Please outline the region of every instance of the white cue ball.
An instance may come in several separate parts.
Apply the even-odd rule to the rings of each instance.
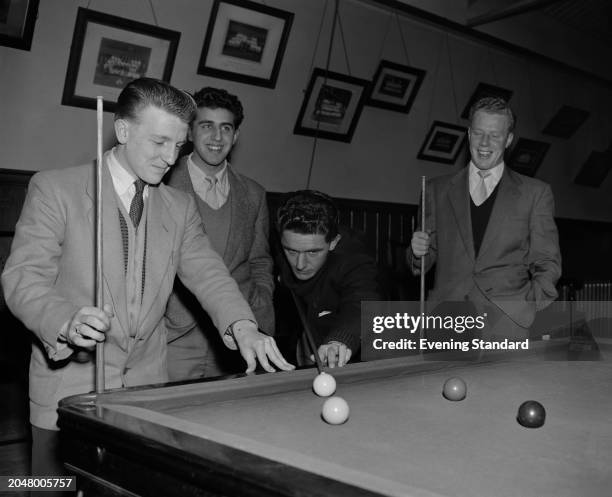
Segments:
[[[325,372],[322,372],[316,376],[313,382],[313,389],[315,393],[319,396],[323,397],[327,397],[331,395],[335,392],[336,388],[336,383],[335,378],[331,375]]]
[[[346,422],[349,416],[350,411],[349,406],[343,398],[335,396],[326,400],[323,405],[322,412],[323,419],[329,424],[336,425]]]

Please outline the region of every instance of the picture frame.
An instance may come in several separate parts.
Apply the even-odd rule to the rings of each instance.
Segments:
[[[0,45],[28,51],[30,50],[36,21],[38,12],[39,0],[5,0],[0,2]]]
[[[604,181],[612,168],[612,147],[608,150],[603,152],[599,151],[592,151],[587,159],[580,169],[573,182],[578,185],[599,188]]]
[[[564,105],[559,110],[543,130],[542,133],[548,135],[565,139],[569,139],[589,117],[590,113],[582,109]]]
[[[551,144],[545,142],[523,138],[519,138],[509,154],[507,164],[510,168],[519,173],[527,176],[534,177],[546,154]]]
[[[310,79],[294,129],[294,134],[310,136],[346,142],[350,142],[362,111],[369,88],[370,82],[367,80],[325,70],[321,68],[315,68]]]
[[[198,74],[270,88],[275,87],[294,16],[293,13],[247,0],[215,0],[213,5],[197,70]]]
[[[497,97],[502,98],[509,103],[514,91],[486,83],[480,82],[475,89],[461,115],[461,118],[465,119],[469,119],[469,112],[473,104],[481,98],[490,97]]]
[[[114,112],[118,96],[127,83],[140,77],[150,77],[169,82],[173,68],[180,37],[179,32],[79,7],[77,15],[61,104],[92,109],[96,109],[96,97],[100,95],[104,98],[104,111]]]
[[[438,121],[434,121],[427,135],[417,156],[418,159],[447,164],[454,164],[466,141],[467,137],[467,128],[462,126]]]
[[[378,67],[372,83],[370,92],[366,101],[366,105],[382,108],[388,110],[405,113],[409,112],[426,75],[426,71],[386,60],[381,60]]]

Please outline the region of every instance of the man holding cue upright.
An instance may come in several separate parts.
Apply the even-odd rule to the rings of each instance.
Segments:
[[[189,195],[159,183],[174,161],[196,110],[192,97],[166,83],[143,77],[129,83],[118,97],[114,125],[118,144],[104,155],[102,171],[103,265],[104,310],[94,306],[95,272],[94,262],[95,168],[93,164],[39,173],[33,176],[16,230],[11,252],[1,277],[8,307],[36,336],[30,365],[30,415],[32,427],[32,473],[36,475],[58,475],[64,473],[57,455],[57,404],[62,397],[94,390],[94,361],[76,362],[74,352],[93,348],[97,342],[105,342],[105,368],[106,389],[167,381],[165,311],[176,274],[192,292],[209,315],[228,348],[239,350],[251,372],[258,362],[268,371],[275,370],[270,363],[283,370],[292,369],[279,352],[274,339],[259,332],[253,314],[227,269],[205,235],[193,200]]]
[[[488,326],[484,333],[493,338],[526,338],[537,311],[543,309],[557,297],[555,285],[561,273],[561,261],[554,215],[554,202],[550,186],[539,180],[516,173],[504,165],[504,153],[513,140],[515,117],[507,102],[499,98],[486,97],[477,101],[470,110],[470,124],[468,132],[471,160],[468,166],[457,173],[436,178],[427,183],[425,231],[420,228],[413,235],[408,256],[414,275],[421,272],[420,257],[425,256],[425,270],[436,267],[434,287],[427,298],[431,301],[470,301],[481,312],[486,312]]]

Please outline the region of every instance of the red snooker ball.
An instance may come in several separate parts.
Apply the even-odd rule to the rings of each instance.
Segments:
[[[523,426],[529,428],[537,428],[542,426],[545,421],[546,413],[543,405],[538,402],[533,400],[525,401],[520,405],[517,416],[517,421]]]
[[[454,401],[460,401],[465,399],[467,391],[467,387],[465,382],[460,378],[454,377],[447,380],[444,385],[443,390],[443,395],[447,400]]]

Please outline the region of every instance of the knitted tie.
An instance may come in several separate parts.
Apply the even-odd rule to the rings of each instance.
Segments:
[[[143,180],[139,178],[134,183],[136,191],[131,203],[130,208],[129,215],[135,227],[138,227],[142,215],[144,204],[143,194],[146,183]]]
[[[473,202],[476,206],[480,206],[488,197],[487,191],[485,183],[485,178],[492,174],[488,171],[480,171],[480,170],[476,173],[481,177],[472,195]]]

